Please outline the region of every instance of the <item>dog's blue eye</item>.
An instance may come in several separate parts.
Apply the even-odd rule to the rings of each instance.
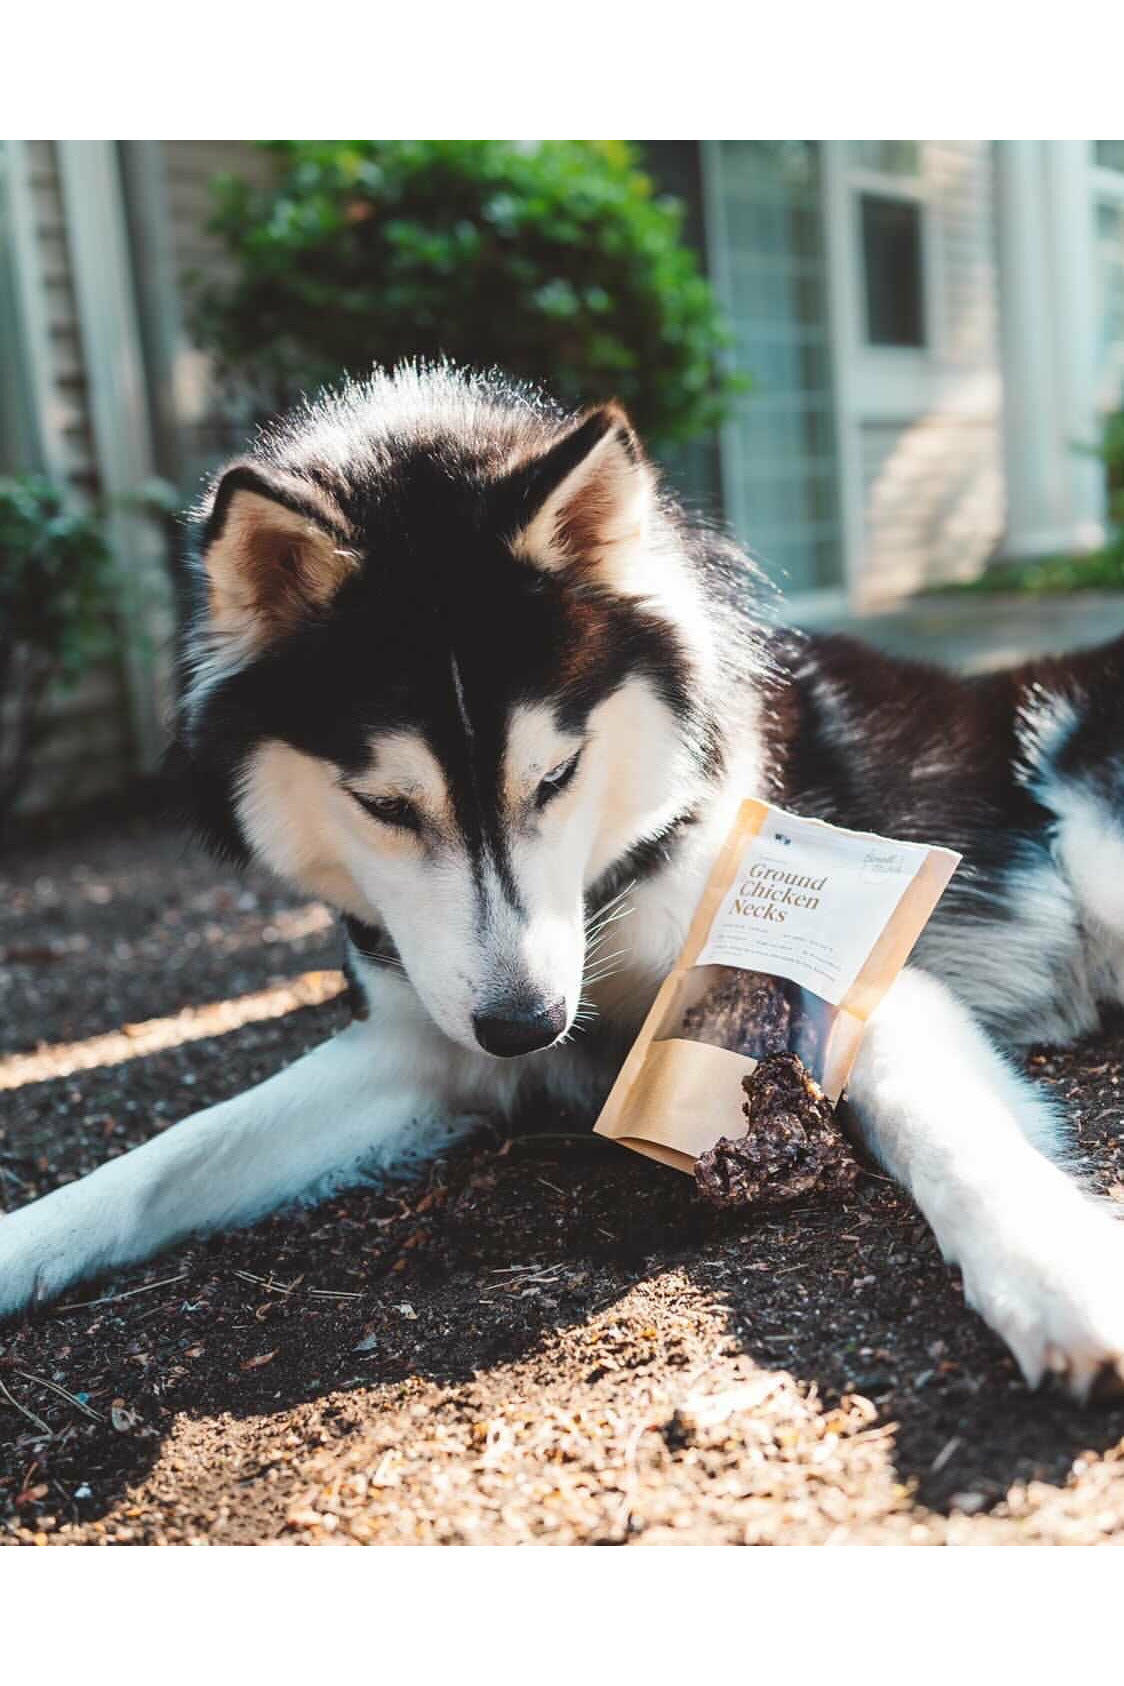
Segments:
[[[370,797],[355,791],[348,792],[369,815],[383,823],[402,829],[416,832],[421,830],[421,817],[416,807],[406,799],[398,797]]]
[[[568,759],[550,772],[539,784],[535,798],[537,808],[541,810],[562,790],[571,782],[577,769],[581,754],[580,749]]]

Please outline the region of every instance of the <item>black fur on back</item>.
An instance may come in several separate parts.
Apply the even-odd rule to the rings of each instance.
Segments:
[[[1103,797],[1108,812],[1124,809],[1124,640],[1065,656],[1044,658],[980,676],[960,676],[930,664],[893,658],[849,637],[782,634],[771,645],[777,684],[768,718],[775,797],[799,813],[905,840],[944,844],[964,856],[919,951],[943,927],[958,924],[969,948],[971,921],[1019,918],[1021,888],[1028,872],[1052,868],[1059,790],[1067,780]],[[1050,724],[1038,741],[1034,727],[1040,716]]]

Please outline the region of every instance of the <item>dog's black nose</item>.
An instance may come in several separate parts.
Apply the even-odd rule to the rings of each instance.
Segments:
[[[526,1054],[549,1045],[560,1035],[566,1024],[565,1003],[560,1000],[549,1006],[535,1005],[524,1006],[514,1002],[495,1002],[488,1012],[474,1015],[473,1024],[477,1042],[488,1052],[499,1057],[511,1057]]]

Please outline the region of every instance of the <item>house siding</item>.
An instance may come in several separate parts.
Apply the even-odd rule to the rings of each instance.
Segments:
[[[54,141],[24,142],[29,186],[33,205],[35,256],[49,334],[49,373],[54,430],[62,439],[64,472],[68,486],[86,503],[95,497],[99,491],[93,433],[70,254],[67,237],[57,147]]]
[[[56,439],[65,484],[79,505],[92,505],[100,494],[96,456],[70,250],[67,237],[57,147],[53,141],[24,142],[34,241],[33,260],[47,326],[46,377],[51,413],[47,421]],[[19,804],[21,812],[30,813],[90,800],[125,783],[131,773],[133,758],[128,702],[119,665],[103,662],[92,668],[75,688],[56,691],[48,700],[45,737],[34,759],[34,771]]]
[[[862,597],[864,606],[881,606],[924,587],[977,577],[993,553],[1003,530],[1001,451],[997,419],[973,420],[937,415],[919,418],[905,425],[868,423],[860,431],[866,544]]]
[[[161,348],[145,335],[149,379],[168,383],[170,445],[159,467],[176,485],[186,503],[193,497],[202,476],[238,442],[243,422],[225,406],[212,378],[209,360],[190,342],[184,278],[190,271],[212,268],[220,256],[205,227],[210,213],[209,183],[214,174],[230,169],[260,177],[268,163],[249,142],[158,142],[158,196],[166,228],[168,261],[159,298],[140,301],[164,312],[167,333]],[[54,430],[65,485],[80,505],[95,505],[100,495],[97,454],[57,145],[51,141],[25,142],[27,178],[33,208],[34,260],[47,328],[50,425]],[[48,703],[45,737],[35,757],[35,771],[18,805],[26,815],[88,801],[128,783],[136,764],[126,684],[119,664],[106,662],[91,669],[74,689],[54,693]],[[144,253],[137,251],[138,274],[147,279]],[[121,143],[127,181],[129,148],[140,143]]]

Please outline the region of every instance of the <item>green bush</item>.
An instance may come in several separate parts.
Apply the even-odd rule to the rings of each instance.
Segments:
[[[567,404],[619,397],[653,443],[682,441],[718,424],[740,383],[724,367],[728,338],[711,288],[681,236],[682,207],[656,195],[625,142],[386,141],[270,141],[275,168],[267,187],[229,176],[217,179],[213,228],[233,262],[230,281],[195,281],[197,329],[229,378],[247,385],[272,409],[323,383],[416,356],[449,358],[542,382]]]
[[[71,511],[54,485],[37,476],[16,479],[0,478],[0,822],[10,810],[30,768],[31,754],[43,731],[43,702],[52,683],[74,684],[91,659],[110,648],[109,626],[111,558],[97,520]]]

